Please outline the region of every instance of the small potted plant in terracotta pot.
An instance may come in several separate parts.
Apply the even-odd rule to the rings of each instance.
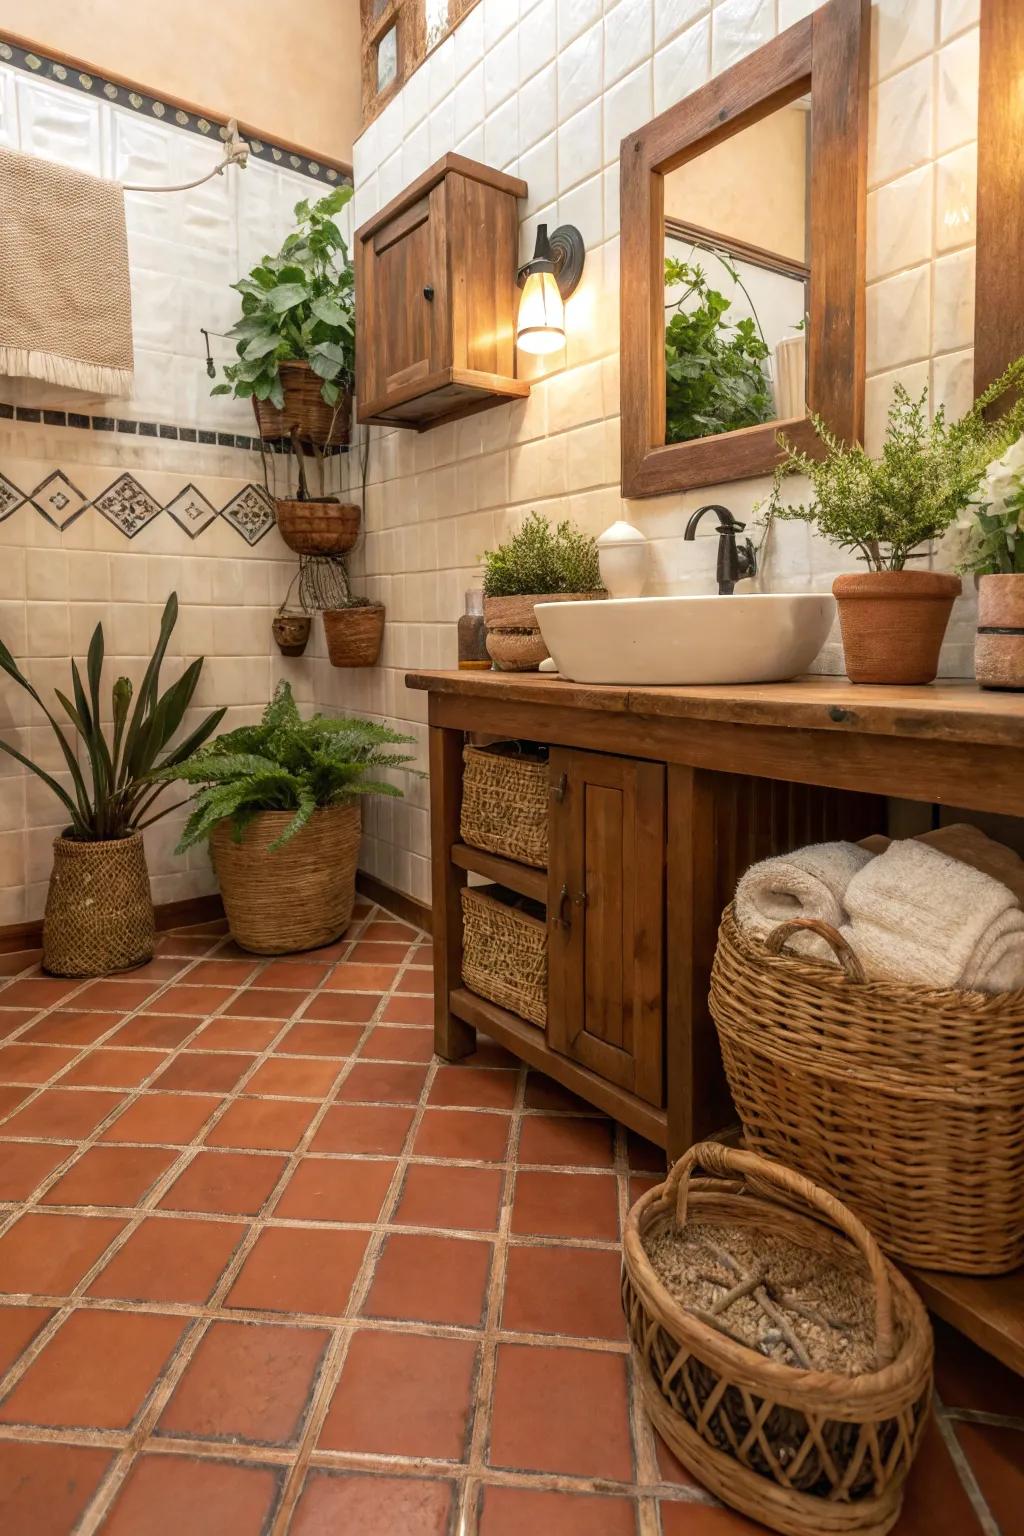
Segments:
[[[536,671],[548,653],[533,606],[539,601],[575,601],[604,598],[596,541],[566,520],[553,529],[547,519],[534,511],[508,540],[483,556],[484,617],[487,629],[486,647],[496,669],[507,671]]]
[[[839,575],[834,581],[847,673],[852,682],[909,685],[930,683],[937,675],[940,649],[954,601],[962,590],[959,576],[936,570],[908,570],[907,563],[923,545],[943,534],[971,502],[991,460],[1019,437],[1024,421],[1024,403],[1018,398],[1000,414],[991,408],[1024,379],[1024,358],[1017,360],[958,421],[948,422],[942,407],[928,420],[925,392],[915,401],[900,384],[894,390],[881,457],[872,460],[860,444],[849,445],[837,439],[818,416],[812,419],[823,450],[816,458],[779,439],[785,456],[776,472],[770,506],[773,513],[810,522],[824,538],[858,555],[868,569]],[[781,482],[790,474],[806,475],[813,493],[807,504],[781,505]]]
[[[985,688],[1024,690],[1024,437],[1020,438],[990,465],[967,517],[957,527],[962,557],[959,568],[976,576],[978,595],[978,626],[975,647],[975,673],[978,683]]]

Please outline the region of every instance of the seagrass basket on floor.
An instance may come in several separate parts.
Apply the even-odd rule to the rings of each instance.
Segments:
[[[931,1392],[932,1337],[924,1307],[909,1285],[882,1254],[867,1229],[835,1198],[797,1173],[751,1153],[702,1142],[673,1167],[666,1181],[643,1195],[629,1213],[625,1229],[622,1288],[624,1310],[645,1405],[656,1429],[685,1467],[720,1499],[786,1536],[884,1536],[899,1519],[904,1484],[926,1423]],[[770,1262],[760,1262],[744,1281],[715,1281],[723,1293],[710,1310],[693,1309],[676,1285],[670,1292],[652,1264],[647,1248],[684,1230],[704,1242],[708,1233],[726,1249],[739,1233],[756,1253],[769,1237],[806,1253],[809,1275],[824,1277],[833,1306],[859,1305],[868,1324],[870,1368],[853,1372],[799,1366],[766,1355],[736,1335],[729,1312],[738,1299],[760,1298],[768,1317],[777,1320],[784,1305],[794,1319],[798,1305],[775,1289]],[[830,1329],[845,1327],[844,1321],[816,1316]]]
[[[549,774],[546,750],[515,742],[501,742],[485,747],[465,746],[463,755],[464,765],[461,816],[461,840],[471,846],[537,867],[546,868],[548,860],[548,814]]]
[[[62,836],[53,839],[54,858],[45,911],[42,967],[51,974],[68,977],[90,977],[133,968],[153,958],[155,936],[154,912],[142,834],[137,832],[128,837],[106,841],[85,841]]]
[[[259,954],[279,954],[311,949],[337,940],[349,925],[354,904],[356,864],[360,840],[360,813],[358,804],[317,808],[305,827],[278,849],[271,847],[294,818],[294,811],[266,811],[253,816],[240,843],[235,841],[231,819],[220,821],[210,836],[211,855],[232,936],[239,947]]]
[[[543,1028],[547,1012],[547,930],[540,905],[494,886],[490,892],[466,886],[462,890],[463,928],[463,980],[469,989]]]
[[[994,995],[933,989],[895,982],[867,981],[856,957],[834,928],[800,919],[782,925],[763,943],[738,929],[731,906],[722,917],[709,998],[728,1079],[749,1148],[790,1164],[833,1191],[862,1218],[885,1250],[906,1263],[954,1273],[999,1274],[1024,1262],[1024,992]],[[803,927],[825,938],[841,963],[837,966],[784,953],[786,942]]]

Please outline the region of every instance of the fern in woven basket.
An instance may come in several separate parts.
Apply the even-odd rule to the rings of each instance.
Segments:
[[[230,817],[235,842],[241,842],[252,819],[266,810],[295,813],[270,848],[277,849],[305,827],[317,809],[348,804],[358,795],[402,796],[402,790],[390,782],[366,776],[373,771],[407,766],[411,755],[386,751],[387,747],[411,744],[414,739],[367,720],[319,715],[302,720],[287,681],[281,680],[259,723],[229,731],[183,762],[169,767],[157,776],[199,786],[177,850],[181,853],[204,840],[220,822]]]

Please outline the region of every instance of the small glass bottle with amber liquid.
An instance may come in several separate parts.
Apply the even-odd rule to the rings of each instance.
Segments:
[[[483,612],[483,591],[473,590],[465,594],[465,611],[458,621],[458,666],[460,670],[490,670],[492,664],[486,648],[486,628]]]

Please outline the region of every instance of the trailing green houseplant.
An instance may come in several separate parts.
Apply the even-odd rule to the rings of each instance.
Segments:
[[[776,418],[776,409],[771,385],[764,366],[770,352],[755,316],[733,321],[727,317],[732,302],[709,284],[704,269],[697,261],[665,258],[664,273],[665,289],[683,286],[682,293],[666,305],[665,350],[666,406],[666,443],[686,441],[757,425]],[[736,284],[742,286],[740,275],[723,254],[716,250],[714,254]]]
[[[565,519],[552,528],[547,518],[532,510],[519,529],[502,544],[482,556],[484,603],[488,653],[498,670],[523,671],[536,670],[547,655],[547,648],[541,636],[534,606],[537,601],[579,600],[604,596],[596,540]]]
[[[54,864],[44,924],[44,967],[59,974],[84,975],[125,968],[149,958],[153,947],[153,911],[141,833],[176,807],[154,808],[166,787],[168,772],[208,741],[226,711],[211,711],[176,747],[171,745],[193,700],[203,667],[203,657],[192,662],[175,682],[161,692],[160,674],[178,610],[176,593],[166,603],[155,648],[137,692],[128,676],[116,678],[109,695],[110,725],[105,718],[108,705],[102,689],[105,648],[102,624],[96,625],[88,649],[84,677],[75,659],[71,660],[71,696],[56,689],[56,698],[74,733],[69,741],[67,730],[20,669],[7,646],[0,642],[0,668],[32,698],[52,729],[64,766],[61,780],[1,739],[0,748],[36,775],[54,793],[68,824],[54,844]]]

